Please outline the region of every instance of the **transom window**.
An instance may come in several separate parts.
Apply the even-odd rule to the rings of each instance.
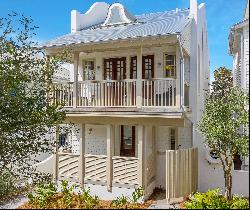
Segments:
[[[84,75],[83,73],[84,80],[95,80],[95,64],[93,60],[84,60],[83,63],[83,69],[84,73],[83,71]]]
[[[176,77],[176,55],[166,54],[165,55],[165,75],[167,78],[172,77]]]
[[[130,157],[134,157],[135,155],[135,126],[123,125],[121,125],[121,141],[120,154],[121,156]]]

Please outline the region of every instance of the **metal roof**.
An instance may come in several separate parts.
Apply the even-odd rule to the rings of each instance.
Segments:
[[[177,9],[177,10],[162,12],[146,14],[136,16],[137,19],[136,23],[126,24],[106,27],[102,27],[101,24],[84,30],[72,33],[59,37],[47,42],[41,44],[37,47],[44,48],[49,48],[65,46],[81,44],[92,43],[96,43],[104,41],[124,40],[127,39],[143,37],[156,36],[174,34],[179,34],[185,27],[190,21],[189,14],[189,9],[182,9],[184,10]]]

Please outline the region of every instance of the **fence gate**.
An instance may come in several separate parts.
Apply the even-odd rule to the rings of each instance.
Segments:
[[[169,150],[166,151],[166,198],[168,203],[174,202],[180,199],[182,200],[191,193],[196,191],[198,186],[198,148],[189,148],[191,149]]]

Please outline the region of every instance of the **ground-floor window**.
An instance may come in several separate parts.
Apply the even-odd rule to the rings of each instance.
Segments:
[[[121,128],[120,132],[121,136],[120,134],[121,143],[120,150],[120,154],[121,156],[130,157],[134,157],[135,155],[135,126],[125,125],[121,125],[120,130]]]
[[[172,150],[176,150],[176,129],[174,128],[170,128],[170,149]]]

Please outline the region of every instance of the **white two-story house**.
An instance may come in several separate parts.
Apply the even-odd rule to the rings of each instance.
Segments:
[[[249,0],[247,0],[246,3],[243,20],[241,22],[237,23],[231,27],[229,37],[229,52],[233,57],[233,74],[234,84],[248,91],[249,91]]]
[[[70,178],[89,187],[93,193],[107,199],[122,194],[130,194],[135,187],[142,186],[145,192],[145,197],[149,196],[156,187],[166,189],[169,174],[168,165],[166,158],[166,151],[176,151],[203,146],[196,130],[197,123],[201,116],[204,105],[205,92],[208,88],[209,78],[209,56],[205,10],[205,4],[198,5],[196,0],[190,0],[190,8],[139,15],[132,14],[120,3],[109,4],[102,2],[94,3],[86,13],[82,13],[75,10],[71,11],[71,32],[40,45],[49,54],[56,54],[65,50],[70,52],[73,69],[73,82],[58,82],[53,85],[54,91],[50,94],[54,102],[63,102],[67,115],[66,123],[73,122],[75,126],[70,134],[63,137],[57,133],[57,140],[60,136],[60,146],[64,146],[66,141],[69,147],[59,148],[54,156],[54,175],[55,179]],[[198,180],[198,165],[186,176]],[[185,157],[178,161],[185,163]]]

